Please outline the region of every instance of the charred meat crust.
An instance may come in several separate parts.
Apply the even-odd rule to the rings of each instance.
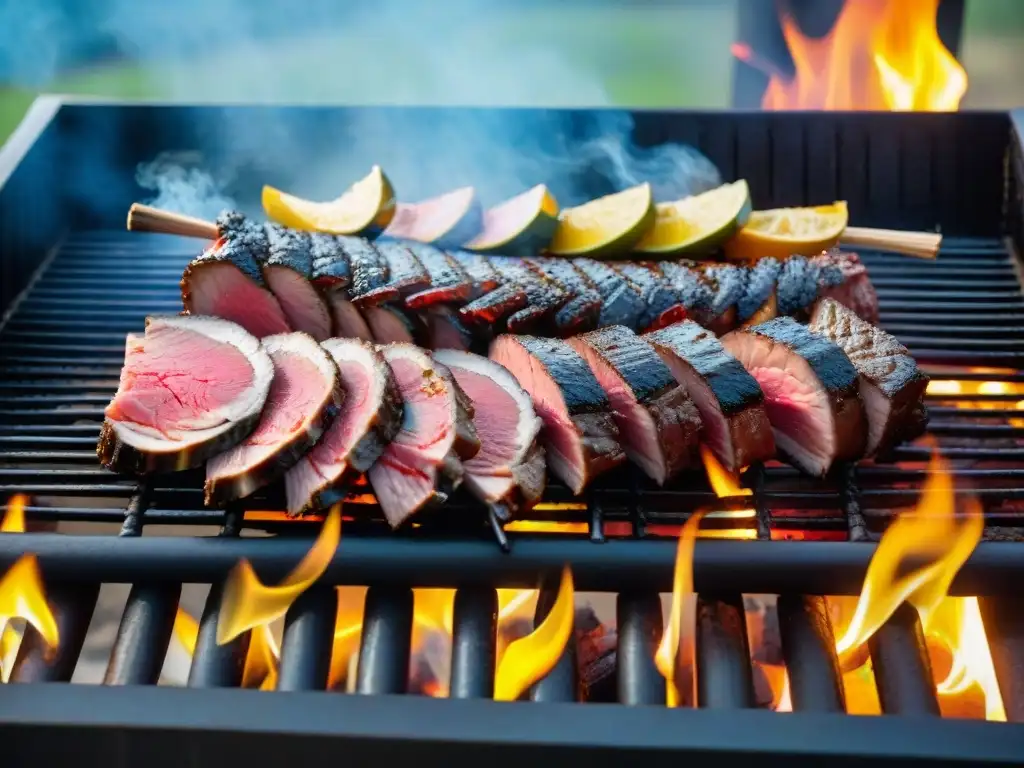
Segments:
[[[404,296],[418,292],[430,286],[430,278],[423,265],[411,249],[405,243],[389,240],[377,240],[375,244],[376,249],[387,265],[388,275],[387,285],[398,290],[400,294]]]
[[[473,291],[473,282],[468,274],[453,256],[430,245],[418,243],[408,243],[407,246],[419,260],[428,274],[428,287],[406,297],[405,303],[409,309],[416,310],[443,303],[463,303],[468,301]]]
[[[353,303],[358,307],[378,305],[382,303],[397,301],[400,297],[400,292],[397,287],[388,284],[389,276],[388,264],[373,244],[366,240],[358,237],[339,236],[338,241],[347,256],[350,265],[352,276],[349,292]]]
[[[314,284],[323,290],[347,288],[351,281],[351,267],[348,258],[340,241],[336,236],[319,233],[309,234],[311,261],[311,278]]]

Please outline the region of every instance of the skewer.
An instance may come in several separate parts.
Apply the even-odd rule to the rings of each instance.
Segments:
[[[130,208],[127,219],[127,230],[132,231],[160,233],[212,240],[216,240],[220,235],[218,227],[215,223],[134,202]]]

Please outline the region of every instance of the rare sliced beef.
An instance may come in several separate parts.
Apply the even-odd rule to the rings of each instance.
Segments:
[[[831,340],[845,352],[860,376],[860,394],[865,406],[868,423],[867,454],[871,455],[904,441],[919,437],[927,427],[927,413],[924,400],[929,378],[921,371],[907,349],[894,337],[857,316],[854,311],[831,299],[824,299],[818,303],[809,326],[811,330]]]
[[[245,233],[232,232],[230,236],[223,237],[187,265],[181,278],[181,293],[184,309],[188,314],[223,318],[237,324],[258,338],[291,330],[280,303],[264,282],[256,255],[263,252],[250,250],[253,244]]]
[[[350,300],[358,307],[375,306],[383,303],[397,301],[400,297],[400,292],[398,287],[389,283],[389,270],[387,262],[374,245],[363,238],[340,236],[338,240],[343,248],[351,269],[351,283],[349,287]]]
[[[333,336],[341,338],[354,338],[373,342],[373,334],[364,317],[348,297],[347,292],[342,289],[337,289],[328,292],[325,296],[331,313]]]
[[[591,259],[580,258],[573,260],[574,266],[589,278],[602,297],[602,304],[598,319],[598,326],[621,325],[636,329],[639,325],[641,316],[645,311],[645,302],[641,295],[641,289],[621,273],[606,263]]]
[[[568,343],[586,360],[608,397],[626,455],[660,486],[694,462],[699,444],[700,417],[685,388],[679,383],[651,345],[625,326],[610,326],[572,338]]]
[[[341,240],[337,236],[319,233],[311,233],[309,239],[312,259],[311,272],[311,280],[318,289],[325,291],[347,288],[351,282],[351,267]]]
[[[305,233],[270,224],[266,229],[268,240],[267,256],[262,265],[262,274],[268,286],[277,298],[291,327],[295,330],[307,333],[319,342],[331,337],[331,317],[327,306],[318,291],[311,282],[313,261],[309,237]]]
[[[550,470],[578,496],[591,480],[624,462],[625,458],[609,399],[585,360],[566,341],[539,337],[502,335],[491,344],[490,358],[507,368],[530,395],[536,412],[544,424],[542,436]]]
[[[576,268],[570,260],[559,258],[535,258],[526,260],[527,264],[547,278],[555,281],[570,294],[569,300],[557,310],[554,316],[554,327],[557,334],[563,337],[587,331],[597,327],[602,305],[602,297],[596,286],[588,276]]]
[[[392,344],[382,348],[382,352],[395,377],[403,402],[403,415],[400,430],[367,474],[383,513],[391,526],[396,528],[420,510],[445,500],[449,492],[462,484],[463,462],[475,456],[481,448],[472,423],[473,406],[446,367],[432,358],[428,352],[409,344]]]
[[[527,298],[526,305],[505,318],[508,331],[515,333],[528,333],[540,330],[572,296],[559,282],[539,271],[531,268],[524,260],[514,257],[492,257],[491,262],[504,282],[518,287],[524,291]]]
[[[145,334],[129,334],[118,391],[107,408],[97,451],[101,463],[112,471],[137,473],[177,471],[200,466],[212,456],[237,444],[255,428],[270,389],[274,370],[270,358],[257,339],[240,326],[222,319],[197,316],[156,316],[147,318]]]
[[[416,293],[430,286],[429,275],[421,262],[407,244],[389,240],[377,240],[374,245],[387,265],[388,271],[388,286],[397,289],[400,295],[405,296]]]
[[[496,271],[487,258],[479,254],[466,251],[454,251],[448,253],[464,271],[470,280],[471,287],[468,299],[474,300],[489,293],[499,287],[501,281]]]
[[[426,310],[423,318],[427,326],[426,332],[429,340],[429,345],[432,350],[443,350],[447,349],[467,351],[471,348],[473,341],[473,336],[463,323],[456,311],[451,307],[440,305],[435,305]]]
[[[529,395],[506,369],[490,359],[470,353],[448,350],[435,353],[434,358],[446,366],[475,406],[473,421],[481,446],[479,453],[463,463],[466,486],[479,500],[497,510],[500,517],[506,518],[529,509],[540,500],[545,486],[545,453],[537,440],[542,424],[535,412]]]
[[[725,468],[734,473],[753,463],[767,461],[775,456],[775,445],[760,386],[737,359],[730,354],[712,332],[691,321],[686,321],[643,335],[645,339],[654,346],[675,377],[687,390],[698,410],[702,421],[701,439],[711,450]]]
[[[868,430],[864,406],[860,396],[857,370],[839,346],[788,317],[780,317],[766,323],[727,334],[722,340],[725,349],[735,356],[758,382],[765,396],[765,406],[773,431],[777,450],[795,466],[811,475],[824,476],[835,462],[862,458],[866,447]]]
[[[375,341],[380,344],[399,343],[407,343],[411,344],[415,342],[414,330],[411,319],[398,308],[387,305],[366,308],[361,312]]]
[[[855,253],[841,252],[834,248],[811,259],[820,268],[819,293],[820,298],[831,298],[852,310],[862,319],[873,324],[879,323],[879,306],[877,294],[868,276],[867,269]]]
[[[469,275],[452,255],[431,245],[411,242],[406,244],[424,267],[429,277],[428,287],[406,297],[406,306],[412,310],[424,309],[438,304],[465,303],[471,296],[474,284]]]
[[[337,367],[328,353],[307,334],[290,333],[268,337],[261,343],[273,363],[273,378],[265,406],[255,430],[239,445],[211,459],[206,466],[205,498],[207,505],[217,505],[246,496],[283,476],[320,438],[336,417],[344,396],[340,386]]]
[[[391,370],[375,346],[355,339],[330,339],[322,344],[337,365],[342,389],[345,393],[344,407],[318,443],[286,473],[285,482],[288,514],[293,515],[327,508],[341,499],[350,480],[367,471],[374,464],[397,433],[402,419],[402,399]]]

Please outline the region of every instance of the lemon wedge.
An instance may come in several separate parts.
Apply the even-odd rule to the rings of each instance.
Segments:
[[[655,258],[686,255],[701,255],[713,251],[747,222],[752,210],[748,185],[743,179],[696,195],[673,202],[655,204],[656,216],[654,225],[641,239],[634,249],[638,253]]]
[[[277,223],[297,229],[343,235],[353,235],[369,231],[376,232],[386,227],[393,218],[396,204],[394,191],[390,182],[380,166],[374,165],[368,175],[356,182],[337,199],[326,202],[309,201],[289,194],[270,186],[263,186],[262,203],[267,216]]]
[[[783,208],[752,212],[744,226],[724,246],[725,253],[730,259],[749,260],[769,256],[784,258],[790,255],[813,255],[836,244],[848,224],[848,212],[846,201],[838,201],[830,205],[796,208]]]
[[[558,226],[558,204],[545,185],[540,184],[483,212],[483,229],[478,235],[464,244],[465,249],[483,253],[497,253],[513,256],[536,255],[550,243]]]
[[[548,249],[553,255],[570,256],[610,257],[627,253],[644,236],[654,223],[655,211],[650,184],[645,183],[562,211],[554,237]]]

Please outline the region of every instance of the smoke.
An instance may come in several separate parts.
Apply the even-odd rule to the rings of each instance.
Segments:
[[[202,156],[176,160],[166,154],[139,167],[135,180],[153,204],[204,217],[229,204],[255,213],[261,184],[271,184],[312,199],[332,199],[378,163],[385,169],[401,200],[413,202],[465,185],[474,186],[482,203],[489,206],[544,181],[564,207],[647,180],[660,200],[675,199],[719,184],[718,170],[695,149],[678,145],[634,147],[632,118],[625,112],[589,109],[610,106],[603,78],[614,73],[615,61],[596,66],[590,52],[575,49],[544,29],[550,14],[572,12],[583,18],[588,6],[569,4],[566,11],[536,0],[448,0],[444,3],[420,3],[409,0],[292,3],[288,0],[178,0],[174,2],[21,0],[19,13],[0,26],[0,51],[24,29],[60,29],[52,46],[48,35],[37,36],[35,53],[23,52],[33,65],[3,70],[5,75],[30,81],[52,78],[71,29],[115,41],[117,49],[151,73],[143,86],[170,100],[219,103],[524,106],[546,107],[555,92],[560,107],[580,107],[580,112],[533,110],[495,112],[486,109],[424,112],[399,107],[330,112],[224,111],[215,128],[202,136],[203,146],[167,149],[201,149]],[[82,13],[91,14],[91,23],[70,23]]]

